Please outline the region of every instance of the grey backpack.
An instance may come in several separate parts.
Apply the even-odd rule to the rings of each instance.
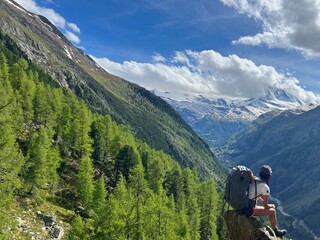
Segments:
[[[236,210],[242,210],[246,208],[252,207],[255,203],[255,201],[250,200],[248,196],[249,192],[249,186],[251,178],[250,179],[250,174],[251,170],[248,168],[244,166],[237,166],[232,168],[227,177],[227,179],[225,191],[225,199],[229,204],[229,205]]]

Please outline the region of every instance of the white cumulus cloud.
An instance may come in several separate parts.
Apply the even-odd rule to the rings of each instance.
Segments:
[[[73,42],[78,43],[80,42],[80,40],[74,33],[70,32],[70,30],[76,32],[76,33],[80,33],[80,29],[75,23],[71,23],[67,22],[63,16],[56,12],[52,9],[39,6],[34,0],[13,0],[30,12],[40,15],[44,16],[50,20],[55,26],[61,29],[69,40]]]
[[[159,89],[157,90],[193,94],[201,94],[219,96],[234,98],[247,98],[265,96],[266,92],[271,88],[277,88],[282,89],[297,97],[306,103],[318,101],[319,97],[312,92],[307,91],[300,86],[297,78],[278,72],[274,67],[263,65],[257,66],[253,61],[234,55],[224,56],[214,50],[209,50],[198,52],[188,50],[181,52],[176,52],[170,61],[153,63],[141,63],[133,61],[126,61],[122,63],[117,63],[105,58],[93,58],[97,63],[111,73],[138,84],[148,89]]]
[[[71,41],[75,43],[80,43],[80,40],[78,36],[71,32],[67,30],[65,32],[65,36]]]
[[[244,36],[234,41],[235,44],[258,45],[264,44],[273,48],[279,48],[294,49],[301,52],[306,57],[320,57],[320,47],[319,43],[320,35],[320,0],[246,0],[219,0],[224,4],[233,8],[241,14],[245,14],[253,18],[262,24],[263,31],[253,36]]]
[[[79,33],[80,33],[80,29],[76,24],[72,23],[70,23],[66,24],[70,27],[69,28],[73,30],[74,32]]]
[[[158,53],[156,53],[152,56],[153,62],[165,62],[166,61],[165,57],[164,57],[160,54]]]

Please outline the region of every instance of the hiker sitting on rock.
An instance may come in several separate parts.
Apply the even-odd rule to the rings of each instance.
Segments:
[[[269,216],[269,219],[271,226],[275,233],[277,237],[282,237],[288,232],[284,229],[280,231],[277,227],[277,221],[275,205],[273,204],[269,204],[268,201],[270,195],[269,180],[272,174],[272,170],[270,166],[266,165],[263,165],[260,170],[259,177],[255,177],[251,171],[251,181],[249,189],[249,199],[253,201],[253,207],[248,208],[243,211],[248,217],[261,216]],[[260,201],[263,205],[258,205],[256,200]]]

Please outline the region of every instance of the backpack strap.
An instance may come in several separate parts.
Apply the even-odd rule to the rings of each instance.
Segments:
[[[254,197],[255,201],[255,206],[257,203],[257,180],[256,179],[254,180],[255,186],[255,199]]]

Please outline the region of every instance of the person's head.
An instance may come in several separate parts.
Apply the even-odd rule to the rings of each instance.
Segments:
[[[272,174],[272,170],[270,166],[268,165],[263,165],[260,170],[260,171],[259,175],[262,180],[264,180],[268,185],[269,183],[269,179],[271,178]]]

